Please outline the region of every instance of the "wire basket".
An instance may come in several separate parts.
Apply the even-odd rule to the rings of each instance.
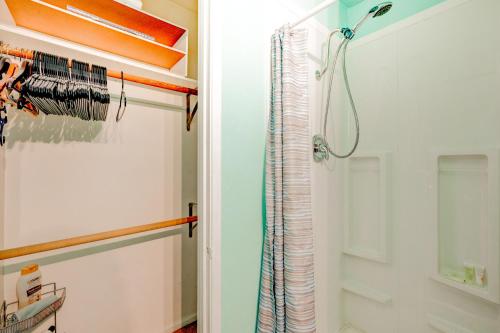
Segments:
[[[43,285],[43,287],[52,286],[53,291],[42,294],[43,296],[51,294],[52,295],[61,295],[56,300],[41,310],[31,317],[21,321],[11,324],[7,327],[7,319],[15,313],[13,312],[7,313],[7,309],[11,306],[17,306],[19,302],[8,303],[10,304],[3,303],[1,308],[0,329],[0,333],[15,333],[24,332],[38,326],[51,316],[54,315],[56,322],[56,313],[62,306],[66,297],[66,288],[57,289],[55,283]],[[57,321],[55,324],[57,330]]]

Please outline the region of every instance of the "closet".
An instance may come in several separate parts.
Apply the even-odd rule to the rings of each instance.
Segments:
[[[175,332],[183,327],[195,325],[197,318],[197,132],[198,108],[196,72],[197,19],[196,2],[136,0],[117,1],[109,0],[0,0],[0,197],[0,301],[5,301],[0,312],[0,333],[15,332],[34,327],[33,332]],[[18,311],[16,286],[22,268],[37,263],[42,277],[41,304],[30,316]]]

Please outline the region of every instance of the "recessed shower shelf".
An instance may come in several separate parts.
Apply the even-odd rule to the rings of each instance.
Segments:
[[[343,248],[343,253],[349,255],[385,264],[389,263],[390,236],[391,186],[391,152],[373,152],[357,154],[348,159],[346,163],[345,175],[346,183],[344,192],[345,198],[345,218]]]
[[[437,274],[431,277],[435,281],[443,284],[457,289],[468,294],[476,296],[496,304],[500,304],[499,299],[491,295],[486,287],[481,287],[460,282],[458,282],[448,277],[444,276],[440,274]]]
[[[498,203],[500,198],[499,176],[500,166],[499,154],[497,150],[478,149],[474,151],[454,151],[432,152],[431,184],[433,189],[430,193],[434,226],[433,257],[430,278],[440,283],[468,294],[496,304],[500,304],[500,235]],[[484,279],[482,284],[475,284],[475,275],[472,280],[465,278],[466,265],[471,265],[476,269],[482,266]]]

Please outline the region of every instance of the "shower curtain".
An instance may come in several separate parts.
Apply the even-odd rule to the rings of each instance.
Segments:
[[[309,128],[307,50],[307,30],[291,30],[287,25],[275,33],[272,38],[272,88],[269,124],[267,136],[265,193],[266,199],[266,222],[257,329],[257,333],[310,333],[316,331],[315,320],[313,248],[311,190],[310,172],[311,168],[311,138]]]

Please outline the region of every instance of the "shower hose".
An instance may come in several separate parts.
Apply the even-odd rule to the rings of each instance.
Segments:
[[[350,38],[344,38],[337,49],[333,59],[332,68],[329,74],[329,81],[327,99],[326,103],[322,136],[323,136],[325,147],[330,154],[338,158],[349,158],[355,151],[359,143],[360,133],[360,129],[358,115],[352,94],[347,73],[346,58],[346,49],[352,37]],[[331,97],[333,87],[335,70],[338,58],[342,51],[343,64],[342,65],[344,80],[349,102],[351,107],[355,122],[356,134],[355,140],[353,145],[347,154],[340,154],[333,151],[328,142],[327,133],[327,127],[329,111],[330,111]],[[327,63],[325,67],[322,71],[317,73],[319,79],[327,70],[329,66],[330,56],[330,45],[332,37],[337,33],[342,31],[336,30],[330,34],[328,45],[328,52]]]

